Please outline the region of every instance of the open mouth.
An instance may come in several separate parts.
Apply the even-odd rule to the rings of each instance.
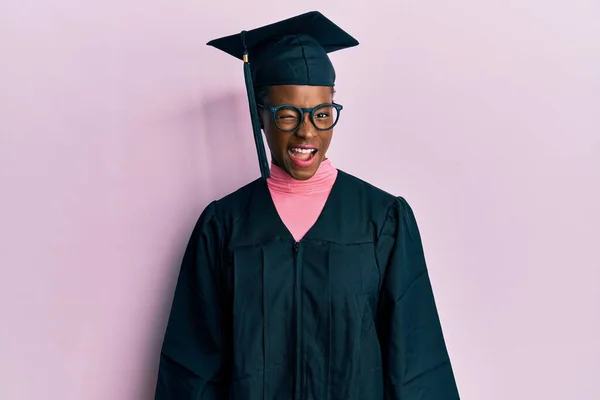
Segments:
[[[317,149],[310,148],[292,148],[288,150],[290,156],[302,161],[307,161],[315,155],[317,151]]]
[[[288,153],[292,161],[297,165],[301,167],[306,167],[311,166],[315,159],[318,149],[314,148],[294,147],[288,149]]]

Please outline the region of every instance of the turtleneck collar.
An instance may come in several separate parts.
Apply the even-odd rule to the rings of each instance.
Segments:
[[[283,169],[271,163],[271,171],[270,176],[267,180],[268,187],[272,191],[283,193],[300,193],[304,194],[324,192],[329,192],[336,180],[338,171],[333,166],[330,161],[327,159],[322,161],[316,173],[312,177],[307,180],[297,180],[293,178]]]

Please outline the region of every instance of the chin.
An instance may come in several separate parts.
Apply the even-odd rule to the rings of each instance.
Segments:
[[[292,177],[297,180],[302,181],[307,180],[313,177],[314,175],[314,173],[312,172],[310,173],[306,171],[302,171],[299,173],[295,173]]]
[[[288,174],[293,178],[297,180],[307,180],[313,177],[317,171],[321,162],[319,161],[309,168],[298,168],[292,161],[289,169],[288,167]]]

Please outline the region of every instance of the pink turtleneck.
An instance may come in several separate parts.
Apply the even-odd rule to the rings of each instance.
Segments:
[[[332,165],[329,160],[323,160],[314,176],[307,180],[302,181],[294,179],[281,168],[272,163],[270,176],[267,180],[267,184],[276,209],[281,219],[296,241],[300,241],[317,220],[320,215],[339,172]]]

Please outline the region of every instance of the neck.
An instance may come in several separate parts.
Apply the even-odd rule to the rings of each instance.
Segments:
[[[306,180],[297,180],[293,178],[283,169],[274,164],[271,165],[271,172],[270,177],[267,182],[271,190],[289,193],[315,193],[323,191],[329,191],[333,185],[336,179],[338,170],[333,166],[329,160],[324,160],[320,165],[316,173],[310,178]]]

